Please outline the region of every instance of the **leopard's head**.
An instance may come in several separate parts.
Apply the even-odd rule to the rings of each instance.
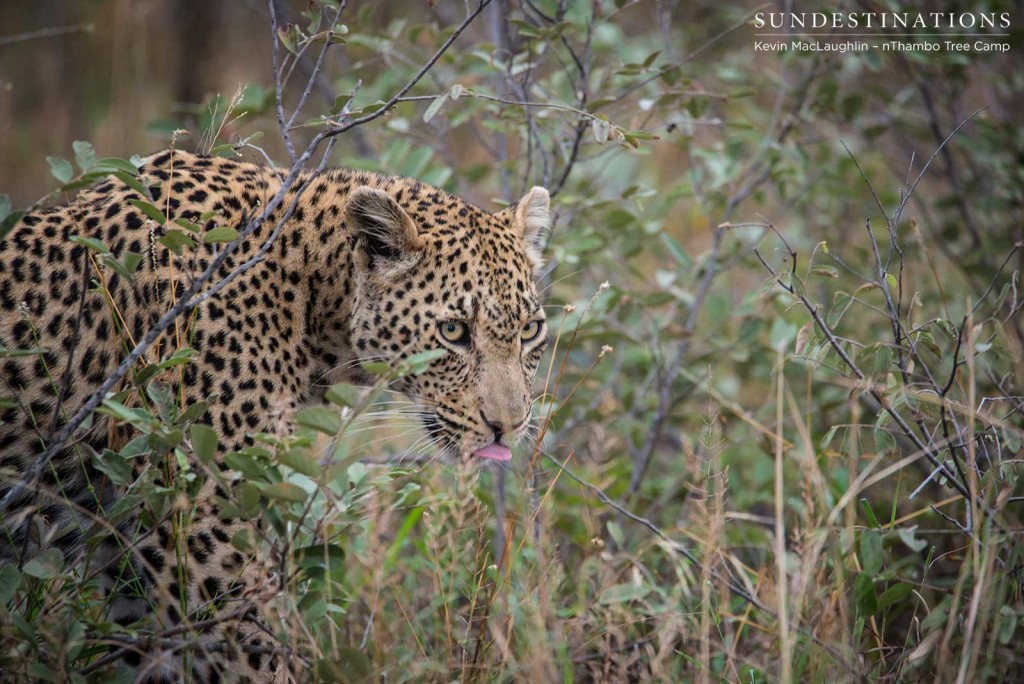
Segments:
[[[516,204],[492,214],[432,187],[416,184],[409,187],[356,188],[347,199],[345,214],[347,228],[354,237],[357,294],[351,338],[357,356],[363,361],[388,361],[393,365],[410,356],[434,349],[444,350],[422,373],[403,376],[392,385],[417,403],[419,415],[430,437],[447,456],[509,461],[511,447],[523,438],[530,424],[533,381],[547,343],[545,317],[536,283],[541,264],[540,251],[549,222],[549,194],[542,188],[533,188]]]

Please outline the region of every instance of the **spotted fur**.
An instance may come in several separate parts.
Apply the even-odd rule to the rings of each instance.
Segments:
[[[165,333],[147,356],[150,363],[185,344],[198,352],[173,389],[189,403],[215,397],[203,419],[219,433],[218,457],[252,443],[254,432],[285,433],[297,408],[321,402],[323,389],[338,381],[367,382],[359,362],[383,359],[392,362],[427,349],[446,349],[423,374],[401,378],[396,386],[420,404],[427,432],[447,456],[468,459],[487,445],[511,446],[523,435],[530,412],[530,386],[544,348],[543,312],[534,281],[539,264],[538,246],[548,222],[548,195],[539,187],[508,209],[493,214],[416,180],[333,169],[313,178],[263,261],[251,268]],[[152,201],[171,219],[162,227],[131,203],[144,198],[116,178],[83,192],[71,204],[28,213],[0,245],[0,343],[8,348],[44,348],[45,354],[1,359],[4,395],[18,398],[19,406],[0,410],[0,496],[6,493],[56,432],[211,260],[218,245],[201,245],[177,256],[159,241],[179,218],[197,220],[207,212],[217,212],[201,229],[225,225],[241,229],[279,190],[281,174],[257,165],[169,150],[151,157],[139,171],[143,180],[152,183]],[[229,541],[244,523],[224,515],[214,502],[220,491],[211,479],[200,492],[193,516],[178,516],[177,531],[166,514],[147,526],[146,516],[130,515],[117,521],[121,539],[135,539],[135,553],[126,570],[117,541],[107,541],[97,550],[82,543],[90,528],[123,494],[94,468],[86,449],[118,448],[128,438],[97,419],[52,463],[38,496],[28,491],[2,514],[0,562],[56,544],[70,560],[80,560],[88,547],[93,567],[105,567],[105,586],[121,598],[111,603],[111,618],[125,625],[144,618],[161,630],[242,605],[243,600],[269,601],[282,588],[252,559],[235,550]],[[187,665],[196,681],[273,681],[297,667],[285,655],[259,652],[268,643],[256,622],[241,615],[201,635],[203,647],[186,659],[155,646],[135,654],[140,679],[178,681]],[[118,259],[131,251],[144,257],[132,279],[123,278],[70,238],[77,235],[100,239]],[[222,277],[254,255],[293,200],[294,189],[279,209],[223,264]]]

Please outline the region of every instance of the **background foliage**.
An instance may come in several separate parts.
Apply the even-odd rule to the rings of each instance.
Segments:
[[[442,467],[419,453],[400,412],[340,387],[333,407],[304,413],[296,435],[228,458],[243,480],[231,505],[265,525],[237,545],[273,547],[292,580],[279,605],[281,642],[299,648],[325,680],[713,680],[993,679],[1021,677],[1022,600],[1020,535],[1024,337],[1021,284],[1024,154],[1019,28],[1009,54],[889,53],[754,53],[750,6],[698,2],[495,0],[392,110],[337,137],[330,163],[422,178],[486,206],[515,199],[535,183],[552,190],[556,215],[545,279],[554,347],[538,378],[537,435],[505,473]],[[0,46],[0,188],[10,196],[0,213],[65,196],[94,168],[92,156],[128,158],[170,145],[290,163],[278,126],[269,12],[262,3],[91,1],[2,5]],[[468,10],[462,2],[348,3],[337,22],[333,3],[276,1],[284,119],[302,102],[289,137],[297,151],[326,125],[374,113],[419,71]],[[148,636],[108,624],[88,578],[49,551],[0,576],[0,667],[51,681],[120,676],[106,656],[110,647],[140,647]],[[109,401],[103,411],[142,430],[150,458],[210,454],[211,439],[189,411],[152,386],[141,414]],[[131,446],[100,457],[139,499],[165,501],[196,490],[194,471],[167,492],[125,476]],[[977,2],[976,11],[1015,11],[1011,3]]]

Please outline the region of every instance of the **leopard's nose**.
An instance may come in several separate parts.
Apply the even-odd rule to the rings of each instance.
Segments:
[[[503,435],[510,434],[515,434],[529,419],[529,413],[517,419],[510,419],[506,416],[495,419],[491,418],[481,409],[480,416],[484,423],[495,435],[496,441],[500,441]]]

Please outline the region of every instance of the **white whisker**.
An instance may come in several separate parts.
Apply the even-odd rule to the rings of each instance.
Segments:
[[[538,292],[538,295],[543,295],[555,285],[561,282],[566,279],[582,273],[582,269],[578,269],[578,270],[571,272],[548,284]]]

